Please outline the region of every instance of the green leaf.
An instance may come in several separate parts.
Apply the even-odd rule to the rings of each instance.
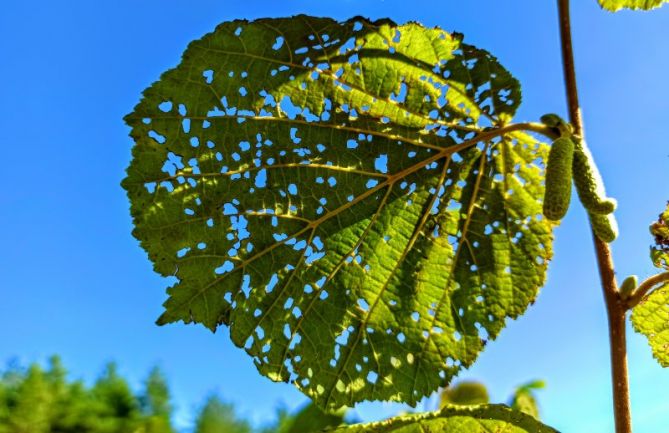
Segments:
[[[330,432],[335,433],[422,433],[429,432],[452,433],[488,433],[493,432],[516,433],[550,433],[558,431],[541,423],[534,418],[521,412],[514,411],[503,405],[488,405],[486,406],[453,406],[447,407],[438,412],[417,415],[397,417],[385,421],[368,424],[360,424],[338,428]]]
[[[534,395],[530,392],[526,390],[517,390],[512,398],[511,405],[512,409],[513,409],[531,416],[536,419],[540,419],[539,414],[538,404]]]
[[[636,10],[648,10],[656,8],[661,6],[669,0],[598,0],[601,7],[607,10],[612,11],[617,11],[624,8]]]
[[[461,42],[461,37],[413,23],[398,26],[388,20],[372,23],[358,17],[342,23],[328,19],[299,16],[293,18],[227,22],[188,47],[180,64],[143,92],[144,97],[127,119],[135,145],[124,185],[130,199],[136,235],[160,275],[176,278],[159,323],[200,322],[212,330],[227,325],[233,342],[247,351],[261,373],[276,381],[292,382],[321,407],[337,408],[365,400],[397,400],[412,404],[446,384],[460,370],[472,364],[488,339],[496,338],[508,318],[517,318],[534,301],[552,255],[552,224],[542,217],[543,165],[548,147],[508,123],[520,101],[519,85],[491,54]]]
[[[536,419],[540,419],[539,408],[537,400],[534,394],[534,390],[545,388],[545,382],[541,380],[536,380],[527,383],[517,388],[514,393],[511,399],[510,406],[513,410],[519,411],[531,416]]]
[[[665,210],[659,217],[657,221],[650,225],[650,231],[655,239],[655,245],[651,247],[651,259],[656,267],[669,270],[669,202]]]
[[[643,299],[633,308],[631,318],[634,329],[648,338],[654,356],[663,367],[669,367],[669,284],[666,283],[654,290]]]

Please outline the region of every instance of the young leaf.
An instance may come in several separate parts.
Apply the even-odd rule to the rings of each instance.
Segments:
[[[504,405],[484,405],[480,406],[448,406],[437,412],[418,415],[396,417],[385,421],[367,424],[359,424],[337,428],[330,433],[422,433],[429,432],[452,433],[488,433],[493,432],[516,433],[556,433],[556,430],[541,423],[531,416],[521,412],[513,410]]]
[[[648,10],[656,8],[661,6],[669,0],[598,0],[601,7],[607,10],[614,12],[624,8],[636,10]]]
[[[539,406],[534,391],[538,389],[542,389],[545,387],[545,383],[539,379],[528,383],[517,388],[514,393],[509,404],[510,407],[514,410],[522,412],[538,420],[540,419],[539,412]]]
[[[651,258],[655,266],[659,268],[663,268],[669,271],[669,202],[665,210],[659,217],[657,221],[650,225],[650,230],[655,239],[655,245],[651,247]]]
[[[177,278],[158,323],[200,322],[213,331],[221,324],[229,326],[232,340],[250,354],[260,372],[275,381],[292,381],[321,407],[335,408],[366,400],[396,400],[414,403],[447,383],[461,369],[472,364],[488,339],[496,338],[507,318],[517,318],[534,300],[552,254],[552,225],[541,216],[543,165],[548,147],[507,124],[520,102],[520,86],[494,57],[437,28],[429,29],[414,23],[399,26],[387,21],[372,23],[358,17],[342,23],[328,19],[299,16],[293,18],[229,22],[189,45],[180,64],[147,89],[134,112],[126,117],[136,144],[124,186],[130,199],[136,235],[160,274]]]
[[[634,329],[648,338],[654,356],[663,367],[669,367],[669,284],[664,284],[650,293],[633,308],[631,318]]]

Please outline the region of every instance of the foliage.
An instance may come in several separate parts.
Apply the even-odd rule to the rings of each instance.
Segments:
[[[669,283],[665,283],[660,287],[654,290],[633,309],[631,319],[635,330],[648,338],[654,356],[663,367],[669,367]]]
[[[659,7],[669,0],[598,0],[601,7],[608,10],[613,11],[617,11],[624,8],[631,9],[636,9],[647,10]]]
[[[617,238],[616,200],[606,196],[604,184],[583,137],[572,45],[568,0],[558,1],[567,100],[572,126],[554,114],[542,116],[543,124],[510,124],[520,101],[520,85],[489,53],[463,43],[462,36],[412,23],[399,26],[387,19],[373,22],[357,17],[343,23],[305,16],[224,23],[188,47],[180,64],[143,92],[143,99],[126,119],[136,146],[123,185],[130,199],[136,235],[160,274],[177,278],[158,323],[202,323],[214,332],[221,325],[229,327],[233,342],[247,351],[262,374],[276,381],[292,382],[321,408],[332,411],[365,400],[396,400],[413,404],[445,384],[475,360],[487,341],[497,337],[507,319],[522,315],[543,283],[551,255],[552,226],[568,212],[572,178],[590,220],[609,317],[616,431],[631,432],[624,329],[626,312],[632,308],[634,329],[647,335],[660,364],[669,365],[669,271],[638,284],[635,275],[618,287],[608,244]],[[509,407],[489,405],[485,387],[470,383],[444,391],[442,400],[451,402],[435,413],[395,418],[386,422],[335,428],[337,432],[405,431],[554,431],[540,424],[534,390],[544,385],[537,381],[518,388]],[[652,228],[657,244],[651,255],[656,266],[667,268],[668,259],[667,211]],[[667,0],[598,0],[604,9],[651,9]],[[311,429],[317,406],[309,406],[290,423],[279,422],[285,431]],[[543,170],[547,147],[526,134],[528,130],[555,137],[546,174]],[[228,409],[214,398],[205,405],[198,426]]]
[[[539,380],[530,382],[519,387],[515,391],[509,405],[513,409],[525,413],[539,420],[539,409],[537,400],[534,391],[545,387],[545,383]]]
[[[159,370],[153,370],[146,384],[146,388],[139,397],[133,394],[126,380],[119,375],[114,364],[107,365],[101,377],[89,388],[78,381],[68,382],[66,372],[58,357],[53,357],[49,363],[49,368],[45,371],[36,363],[25,370],[18,367],[11,368],[3,374],[0,383],[0,433],[174,433],[170,418],[169,394],[165,380]],[[148,404],[140,406],[140,400]]]
[[[669,271],[669,202],[667,207],[663,213],[659,216],[658,220],[651,225],[650,230],[655,240],[655,245],[651,247],[651,258],[655,266]]]
[[[262,430],[262,433],[304,433],[320,431],[328,427],[335,427],[345,423],[344,418],[346,411],[342,410],[332,413],[325,412],[313,403],[309,403],[292,415],[284,411],[280,411],[277,423]]]
[[[460,405],[467,406],[488,404],[490,400],[486,386],[480,382],[472,381],[464,381],[443,390],[441,394],[440,405],[440,409],[450,405]],[[516,388],[507,405],[512,409],[529,415],[538,420],[539,418],[539,409],[537,400],[534,391],[545,387],[544,382],[539,380],[529,382]]]
[[[438,412],[398,417],[385,421],[368,424],[359,424],[339,428],[332,431],[334,433],[414,433],[430,432],[451,433],[486,433],[491,432],[526,433],[547,433],[557,431],[542,424],[533,417],[520,412],[514,411],[504,405],[481,405],[479,406],[446,406]]]
[[[129,194],[135,232],[160,275],[177,277],[159,323],[199,322],[214,330],[221,324],[229,326],[234,343],[246,349],[261,373],[275,381],[292,381],[321,407],[336,408],[365,400],[398,400],[412,404],[449,382],[456,373],[473,362],[486,343],[498,335],[507,319],[519,316],[536,297],[552,253],[552,224],[541,216],[543,161],[548,147],[508,124],[520,101],[519,84],[489,53],[463,43],[460,36],[410,23],[400,27],[387,20],[374,23],[358,18],[341,23],[326,19],[302,17],[229,22],[189,45],[179,66],[167,72],[147,90],[132,114],[126,117],[136,143],[124,187]]]
[[[200,412],[195,423],[195,433],[220,433],[224,432],[247,433],[251,433],[251,426],[244,420],[238,419],[235,414],[233,406],[224,402],[214,395],[208,398]]]
[[[167,382],[165,377],[159,368],[155,367],[150,373],[145,383],[145,390],[144,394],[140,396],[139,400],[142,413],[146,418],[148,416],[147,425],[145,429],[146,433],[171,433],[174,431],[171,426],[170,417],[173,409],[170,403],[171,399]]]
[[[648,338],[654,356],[663,367],[669,367],[669,283],[665,282],[642,299],[640,303],[633,308],[631,319],[634,329]],[[651,258],[656,267],[669,271],[669,202],[667,208],[651,226],[650,230],[655,239],[655,244],[651,249]]]

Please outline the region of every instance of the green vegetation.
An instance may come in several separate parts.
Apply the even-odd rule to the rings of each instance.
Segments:
[[[115,363],[108,364],[101,375],[90,387],[79,381],[70,381],[58,357],[51,357],[46,370],[34,363],[29,368],[9,367],[0,378],[0,433],[177,433],[172,421],[173,410],[168,384],[162,372],[156,367],[150,372],[139,393],[134,393],[126,379],[119,375]],[[279,421],[261,430],[251,428],[249,422],[238,417],[232,405],[222,401],[215,395],[210,395],[197,413],[193,433],[247,433],[262,432],[297,433],[286,427],[300,419],[309,423],[310,415],[319,416],[323,421],[314,425],[314,431],[317,427],[336,426],[342,422],[343,416],[323,417],[310,406],[298,414],[280,413]]]
[[[0,433],[178,433],[172,422],[173,410],[168,383],[160,369],[152,368],[139,393],[134,393],[126,379],[120,376],[114,363],[109,363],[91,387],[80,381],[70,381],[59,358],[54,356],[49,361],[46,369],[35,363],[26,368],[10,367],[0,375]],[[345,420],[346,409],[327,414],[311,402],[292,414],[279,408],[276,421],[268,425],[256,427],[237,414],[233,405],[212,394],[207,397],[194,417],[193,433],[307,433],[348,424]],[[471,408],[464,412],[456,406],[480,406],[490,403],[486,386],[477,382],[462,382],[441,392],[440,411],[430,416],[436,425],[447,425],[457,421],[462,414],[471,414]],[[543,382],[531,382],[517,388],[507,405],[539,420],[538,406],[533,390],[543,387]],[[505,426],[505,420],[511,412],[499,405],[477,412],[482,416],[489,414],[500,419],[491,426]],[[523,425],[541,426],[531,419],[523,417]],[[519,432],[532,430],[509,430]]]
[[[616,432],[631,433],[625,327],[628,310],[636,330],[646,335],[660,364],[669,366],[669,295],[667,263],[667,211],[652,228],[658,244],[651,252],[655,264],[665,271],[640,283],[628,282],[623,292],[618,285],[610,245],[619,234],[615,218],[616,200],[608,197],[595,160],[586,144],[576,83],[568,0],[557,0],[569,123],[552,114],[541,117],[543,123],[513,121],[521,100],[520,83],[488,52],[465,43],[463,36],[412,22],[400,26],[388,19],[373,21],[358,17],[343,22],[307,16],[228,21],[188,46],[179,64],[146,89],[133,112],[126,117],[134,141],[133,156],[122,184],[129,196],[136,236],[159,274],[176,278],[158,323],[199,323],[212,330],[228,326],[232,341],[247,352],[261,374],[272,380],[293,383],[319,407],[330,412],[368,400],[400,401],[412,405],[449,383],[461,370],[473,364],[486,343],[499,335],[508,319],[520,317],[535,300],[552,257],[553,229],[568,210],[572,180],[589,217],[608,317]],[[408,432],[554,431],[538,422],[532,383],[518,389],[509,408],[496,405],[447,405],[437,412],[399,417],[383,422],[338,428],[343,432]],[[603,9],[651,9],[666,0],[599,0]],[[132,414],[125,390],[109,373],[106,392],[119,396],[118,407]],[[220,402],[206,404],[199,427],[218,420]],[[457,399],[475,395],[476,388],[448,391]],[[541,140],[553,141],[549,166],[545,169],[550,146]],[[44,425],[45,414],[36,417],[36,426]]]
[[[158,323],[198,322],[212,330],[228,325],[233,342],[247,351],[262,374],[275,381],[291,382],[323,408],[334,410],[366,400],[393,400],[414,404],[450,382],[457,373],[473,363],[488,340],[496,339],[507,319],[519,317],[536,298],[552,254],[552,223],[542,218],[543,172],[541,165],[550,147],[523,131],[534,126],[510,123],[521,99],[519,83],[490,53],[464,43],[461,36],[413,23],[398,25],[388,20],[373,22],[357,18],[340,23],[329,18],[301,17],[228,22],[189,46],[181,63],[144,91],[142,100],[126,118],[136,143],[124,187],[130,197],[136,235],[160,274],[177,278]]]

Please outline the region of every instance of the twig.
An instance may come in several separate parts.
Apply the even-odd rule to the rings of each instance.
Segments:
[[[638,286],[632,293],[626,301],[626,307],[630,309],[634,308],[654,287],[661,283],[669,281],[669,272],[664,272],[648,278],[638,285]]]

